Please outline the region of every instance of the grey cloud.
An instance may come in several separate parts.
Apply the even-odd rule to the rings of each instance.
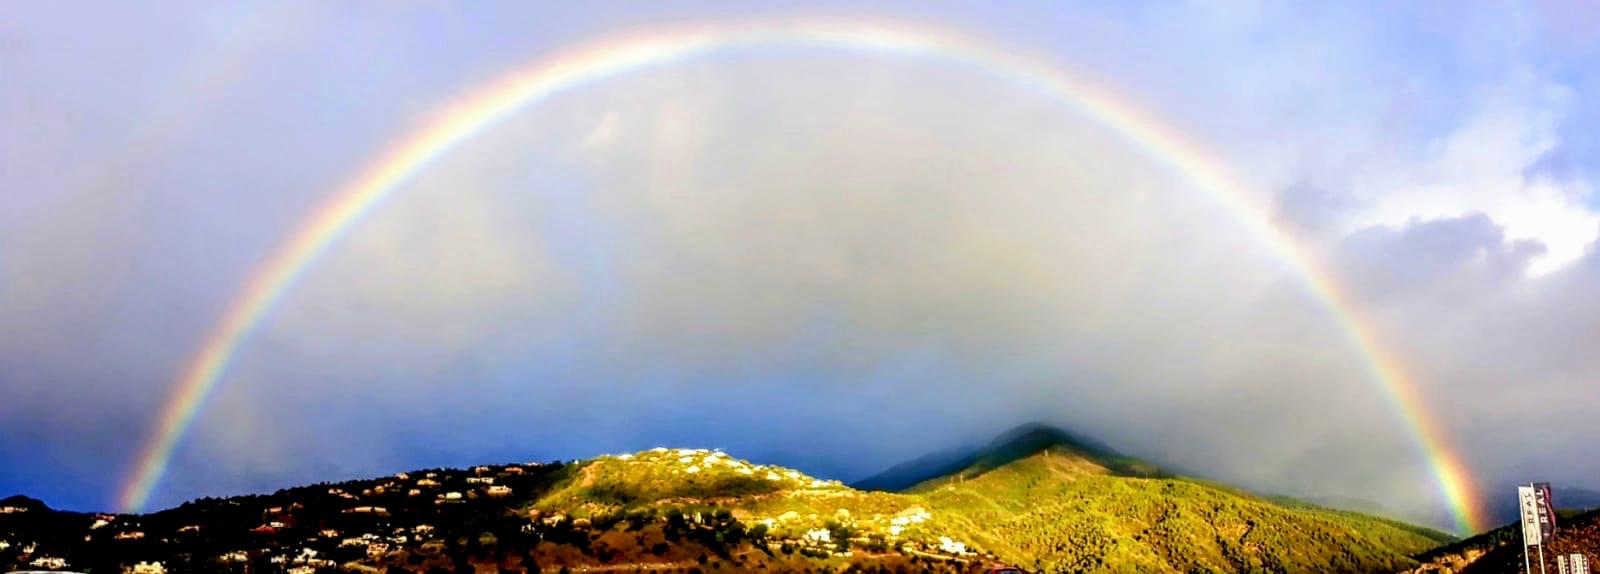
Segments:
[[[1439,304],[1457,304],[1484,296],[1483,289],[1498,290],[1508,283],[1522,280],[1526,274],[1530,260],[1545,251],[1544,246],[1532,240],[1508,240],[1502,229],[1485,215],[1475,214],[1453,219],[1415,221],[1399,229],[1375,226],[1353,232],[1342,240],[1338,255],[1347,264],[1344,275],[1357,278],[1366,298],[1378,300],[1405,294],[1425,293]],[[1441,294],[1449,297],[1438,301]]]
[[[1380,326],[1381,335],[1407,362],[1423,389],[1427,402],[1458,442],[1473,468],[1491,488],[1534,479],[1551,479],[1586,488],[1597,467],[1590,461],[1569,456],[1600,436],[1588,421],[1600,403],[1592,378],[1600,363],[1587,348],[1600,317],[1600,278],[1594,271],[1600,258],[1592,244],[1582,259],[1565,269],[1535,278],[1524,273],[1528,258],[1541,247],[1535,243],[1506,240],[1502,231],[1485,217],[1476,215],[1452,219],[1419,221],[1400,228],[1376,227],[1349,236],[1338,253],[1340,275],[1353,283]],[[1540,424],[1527,425],[1530,416]]]

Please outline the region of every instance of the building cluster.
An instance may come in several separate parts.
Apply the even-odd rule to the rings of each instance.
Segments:
[[[454,470],[404,472],[377,479],[288,490],[266,497],[195,501],[199,514],[184,519],[180,508],[162,518],[107,514],[83,515],[83,541],[109,548],[171,548],[175,557],[188,542],[220,538],[253,541],[216,548],[209,559],[236,565],[271,563],[274,571],[307,574],[336,567],[357,557],[379,563],[425,544],[441,544],[435,525],[452,524],[453,506],[535,492],[528,485],[538,467],[517,464]],[[896,549],[958,557],[972,554],[964,543],[939,533],[928,510],[915,505],[893,513],[854,516],[846,509],[807,513],[804,508],[827,508],[833,499],[863,495],[835,481],[821,480],[791,469],[742,461],[717,450],[659,448],[644,452],[602,457],[584,466],[579,472],[618,472],[618,480],[638,480],[642,484],[697,484],[719,493],[726,484],[751,492],[807,499],[799,507],[766,518],[734,510],[743,525],[759,529],[771,549],[802,551],[811,556],[850,556],[852,552]],[[17,558],[16,566],[50,571],[83,567],[61,557],[81,554],[54,548],[42,549],[35,543],[0,539],[0,549]],[[520,528],[525,533],[549,532],[552,528],[580,530],[593,529],[590,519],[547,509],[528,511]],[[133,554],[141,560],[120,565],[125,574],[164,574],[173,564],[150,559],[144,550]],[[697,511],[682,514],[694,528],[722,528],[728,516]],[[0,506],[0,513],[29,513],[28,507]],[[700,504],[692,497],[678,500],[686,505]],[[515,499],[504,503],[510,509],[519,503]],[[667,513],[656,519],[669,522]]]
[[[161,521],[142,516],[103,514],[83,515],[77,541],[106,551],[116,548],[139,549],[130,554],[141,557],[150,556],[151,549],[170,549],[175,555],[188,552],[183,545],[216,537],[257,541],[242,547],[221,547],[207,559],[236,564],[267,561],[292,574],[306,574],[338,566],[330,551],[353,547],[368,559],[378,560],[396,551],[431,540],[436,528],[430,524],[396,525],[402,512],[409,518],[430,516],[437,504],[464,504],[477,499],[505,499],[517,493],[517,482],[538,467],[539,463],[496,466],[479,466],[466,471],[448,470],[402,473],[378,479],[283,491],[264,499],[271,502],[254,506],[255,497],[194,501],[209,518],[172,523],[171,516],[183,514],[178,508]],[[48,545],[16,539],[28,530],[0,531],[0,554],[14,561],[0,564],[0,572],[10,569],[65,570],[85,567],[63,557],[86,555],[56,541]],[[171,564],[149,559],[121,564],[125,574],[163,574]],[[0,507],[0,514],[15,522],[36,509],[8,502]],[[306,532],[303,527],[321,523],[318,530]]]
[[[892,536],[900,536],[906,529],[912,525],[923,523],[931,518],[931,514],[920,506],[913,506],[893,517],[890,522],[888,533]]]
[[[661,469],[672,475],[700,475],[696,478],[709,475],[747,477],[769,481],[774,488],[842,489],[844,485],[838,481],[817,479],[795,470],[777,466],[755,464],[732,457],[719,450],[709,449],[671,449],[659,447],[644,452],[603,456],[596,460],[599,464],[621,463],[628,466]]]

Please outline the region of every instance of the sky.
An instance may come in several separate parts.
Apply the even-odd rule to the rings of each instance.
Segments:
[[[750,45],[618,74],[566,90],[510,116],[439,158],[353,226],[291,286],[244,343],[177,450],[149,506],[425,467],[576,458],[662,446],[710,447],[848,482],[933,450],[974,443],[1031,420],[1063,425],[1145,459],[1264,492],[1370,500],[1419,523],[1449,525],[1446,505],[1405,425],[1328,309],[1234,211],[1119,131],[982,63],[841,47]],[[27,493],[61,509],[112,510],[183,370],[253,273],[317,207],[386,149],[466,92],[576,45],[680,26],[830,18],[949,30],[1084,77],[1207,151],[1347,292],[1381,346],[1414,376],[1417,394],[1490,502],[1535,479],[1597,490],[1600,393],[1600,193],[1600,7],[1578,0],[1523,3],[1042,2],[1038,3],[595,3],[301,2],[11,3],[0,9],[0,494]]]

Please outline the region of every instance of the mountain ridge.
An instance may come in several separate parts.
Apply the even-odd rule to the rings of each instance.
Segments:
[[[999,563],[1046,571],[1118,571],[1130,568],[1153,572],[1285,570],[1352,572],[1395,571],[1419,565],[1411,557],[1449,537],[1426,529],[1349,512],[1263,498],[1231,487],[1169,474],[1108,447],[1052,427],[1032,424],[1013,429],[959,460],[967,466],[924,479],[903,492],[861,490],[785,467],[747,462],[718,450],[661,448],[569,462],[525,463],[402,472],[389,476],[288,488],[271,494],[201,499],[155,513],[140,515],[69,513],[34,507],[0,515],[0,566],[55,566],[118,572],[143,562],[161,563],[167,571],[288,571],[306,574],[332,569],[406,572],[458,571],[489,566],[505,571],[616,569],[812,571],[817,568],[971,572]]]
[[[854,482],[851,486],[865,490],[899,491],[911,489],[923,483],[945,477],[963,477],[967,474],[977,474],[1053,447],[1066,449],[1130,475],[1161,473],[1160,469],[1139,459],[1129,457],[1102,443],[1054,426],[1039,422],[1030,422],[1005,431],[986,444],[975,448],[950,448],[892,466],[871,476]]]

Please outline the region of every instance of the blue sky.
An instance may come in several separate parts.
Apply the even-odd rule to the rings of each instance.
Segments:
[[[449,463],[578,457],[664,445],[725,447],[735,454],[844,480],[1035,419],[1068,425],[1131,452],[1265,491],[1372,498],[1420,520],[1445,522],[1422,461],[1325,314],[1226,211],[1115,133],[1039,94],[969,65],[847,50],[746,48],[604,80],[524,111],[438,162],[357,227],[309,272],[250,341],[179,452],[154,504]],[[951,28],[1092,78],[1220,157],[1350,288],[1486,486],[1542,479],[1594,488],[1595,461],[1575,459],[1593,440],[1599,360],[1585,349],[1600,316],[1600,200],[1594,192],[1599,156],[1600,13],[1580,1],[1522,3],[1125,3],[901,4],[537,3],[17,4],[0,16],[0,317],[0,494],[23,491],[62,508],[107,509],[183,364],[255,267],[311,209],[383,148],[459,93],[569,46],[609,36],[707,21],[858,18]]]

